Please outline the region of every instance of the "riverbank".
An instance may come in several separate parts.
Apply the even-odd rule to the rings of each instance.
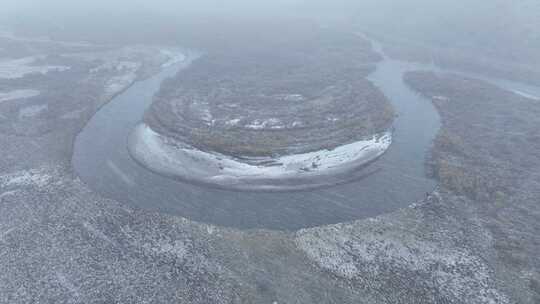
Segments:
[[[328,150],[313,151],[308,153],[287,155],[274,158],[270,157],[244,160],[221,154],[205,152],[189,146],[171,145],[168,140],[154,131],[148,126],[143,124],[136,127],[134,131],[130,136],[128,147],[131,156],[149,170],[187,182],[222,187],[226,189],[272,191],[303,190],[333,185],[336,181],[331,178],[335,174],[343,174],[350,170],[364,166],[376,160],[387,150],[391,143],[391,133],[377,135],[370,139],[356,142]]]

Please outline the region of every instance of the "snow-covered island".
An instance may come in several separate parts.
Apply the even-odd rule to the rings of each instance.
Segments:
[[[391,144],[391,128],[394,118],[394,111],[388,99],[366,78],[375,68],[367,63],[378,60],[354,34],[332,34],[333,38],[343,42],[337,45],[318,36],[304,37],[305,41],[291,41],[284,45],[258,45],[207,54],[196,60],[191,66],[164,82],[144,116],[143,123],[132,132],[129,142],[129,150],[135,160],[154,172],[186,181],[213,185],[220,187],[251,190],[281,190],[302,189],[340,183],[351,177],[349,173],[381,156]],[[268,51],[279,47],[288,49],[286,53]],[[305,48],[306,43],[317,47]]]

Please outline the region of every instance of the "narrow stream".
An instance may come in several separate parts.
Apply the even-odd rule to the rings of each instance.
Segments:
[[[432,66],[396,61],[385,58],[369,78],[391,101],[398,115],[394,123],[395,130],[392,144],[386,154],[366,167],[353,173],[355,178],[353,182],[309,191],[263,193],[221,190],[179,182],[150,172],[133,161],[127,150],[127,136],[141,120],[146,109],[151,105],[153,96],[158,90],[162,81],[190,64],[190,60],[178,65],[169,67],[154,77],[137,83],[111,101],[95,114],[76,140],[72,164],[80,178],[94,190],[106,196],[132,206],[154,211],[170,213],[201,222],[244,229],[257,228],[292,230],[377,216],[409,205],[421,199],[436,186],[436,181],[426,177],[425,160],[440,126],[440,117],[431,102],[415,93],[404,84],[402,76],[405,72],[415,70],[430,70],[441,71]],[[511,82],[491,81],[507,89],[516,90],[530,94],[537,94],[536,88],[519,86]],[[188,58],[193,58],[195,54],[188,54]]]

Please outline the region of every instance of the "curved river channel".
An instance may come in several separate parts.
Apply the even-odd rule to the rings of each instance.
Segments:
[[[352,173],[354,178],[352,182],[306,191],[284,192],[247,192],[217,189],[185,183],[158,175],[142,167],[131,158],[127,149],[127,140],[134,127],[141,122],[145,110],[151,105],[153,96],[159,89],[161,82],[189,65],[197,54],[186,52],[187,58],[183,63],[165,68],[154,77],[136,83],[99,110],[92,118],[76,139],[73,158],[74,169],[81,179],[94,190],[109,198],[143,209],[174,214],[201,222],[244,229],[257,228],[292,230],[377,216],[409,205],[421,199],[436,187],[436,181],[426,177],[425,160],[440,126],[440,118],[432,103],[409,89],[403,81],[403,73],[414,70],[440,70],[432,66],[385,59],[377,65],[377,70],[369,78],[391,101],[398,115],[394,122],[393,142],[387,152],[373,163]],[[504,88],[527,94],[540,94],[535,88],[507,81],[486,79]]]

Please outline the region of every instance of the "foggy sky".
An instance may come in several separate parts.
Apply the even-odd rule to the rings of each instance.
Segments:
[[[511,58],[532,57],[540,63],[540,55],[536,54],[540,48],[540,0],[522,0],[518,1],[502,0],[313,0],[143,0],[1,0],[0,18],[37,22],[48,19],[56,23],[70,27],[69,22],[77,22],[79,17],[88,25],[99,23],[102,15],[121,16],[113,21],[137,24],[144,23],[149,15],[165,15],[172,19],[190,19],[194,20],[207,19],[210,24],[214,17],[237,19],[248,18],[252,20],[265,18],[270,19],[286,16],[299,17],[310,17],[321,20],[346,23],[353,28],[366,29],[374,33],[437,44],[440,47],[449,47],[492,50],[497,49]]]
[[[86,11],[104,11],[111,12],[136,11],[176,13],[181,14],[184,12],[204,12],[208,13],[221,12],[241,14],[260,13],[285,9],[290,8],[296,3],[302,2],[304,0],[276,0],[270,1],[236,0],[71,0],[2,0],[2,10],[5,12],[20,14],[42,12],[61,14],[80,14]]]

